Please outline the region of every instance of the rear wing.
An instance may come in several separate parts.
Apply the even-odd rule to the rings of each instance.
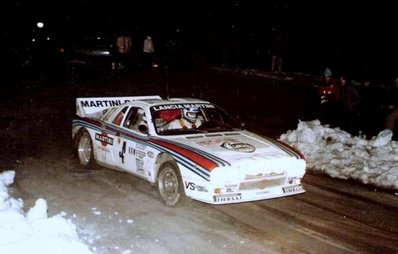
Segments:
[[[102,113],[102,111],[111,107],[119,106],[123,104],[128,103],[135,100],[160,99],[161,97],[157,95],[152,96],[139,96],[117,97],[103,97],[81,98],[76,98],[76,114],[81,117],[86,117],[90,115],[93,115],[97,113]]]

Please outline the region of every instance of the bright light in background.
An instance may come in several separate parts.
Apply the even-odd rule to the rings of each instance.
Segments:
[[[44,23],[42,22],[37,22],[36,26],[41,29],[42,28],[44,27]]]

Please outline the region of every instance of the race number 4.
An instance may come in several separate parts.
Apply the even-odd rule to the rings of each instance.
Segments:
[[[126,142],[124,140],[122,147],[122,149],[119,153],[119,157],[121,158],[123,165],[124,163],[124,155],[126,151]]]

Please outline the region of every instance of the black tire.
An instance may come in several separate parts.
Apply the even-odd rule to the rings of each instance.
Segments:
[[[180,174],[178,168],[170,162],[166,162],[160,167],[157,177],[157,188],[160,195],[163,201],[167,206],[171,207],[183,204],[186,199]]]
[[[94,154],[92,141],[88,131],[84,130],[79,133],[79,134],[76,141],[76,150],[77,156],[81,165],[87,168],[94,168],[95,164]]]

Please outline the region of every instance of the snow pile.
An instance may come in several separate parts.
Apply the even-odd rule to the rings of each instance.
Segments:
[[[300,121],[296,130],[291,130],[280,136],[279,140],[289,144],[298,149],[306,157],[308,170],[319,171],[336,178],[357,180],[365,184],[371,184],[389,189],[398,189],[398,142],[392,140],[393,133],[389,130],[384,130],[370,140],[352,135],[338,128],[331,128],[327,125],[322,126],[319,120],[314,120],[309,122]]]
[[[64,214],[59,214],[49,218],[47,212],[47,202],[43,199],[37,199],[34,207],[30,208],[26,215],[23,212],[23,200],[10,197],[8,191],[7,187],[13,183],[15,175],[15,171],[5,171],[0,174],[0,253],[25,254],[25,253],[34,254],[85,254],[92,253],[87,246],[80,241],[75,226],[71,221],[64,218]]]

